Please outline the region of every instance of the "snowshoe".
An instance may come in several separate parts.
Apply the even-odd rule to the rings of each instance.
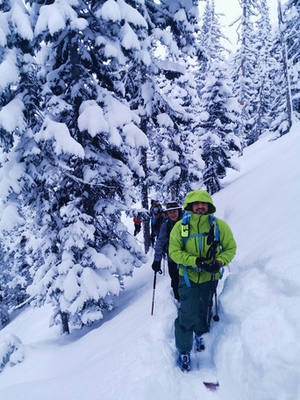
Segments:
[[[195,335],[195,350],[199,352],[200,352],[205,350],[205,347],[203,339],[201,336]]]
[[[178,359],[178,364],[181,370],[184,371],[190,371],[191,367],[190,354],[189,352],[181,352]]]

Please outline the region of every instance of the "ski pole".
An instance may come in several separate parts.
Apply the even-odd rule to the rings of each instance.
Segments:
[[[163,276],[165,276],[165,269],[166,255],[164,255],[163,258]]]
[[[217,292],[215,275],[213,274],[212,274],[210,283],[211,282],[209,298],[210,298],[209,304],[211,304],[211,307],[210,305],[208,306],[206,323],[208,328],[210,327],[210,320],[212,316],[212,311],[211,313],[213,302],[213,298],[215,295],[215,316],[214,314],[213,319],[216,323],[217,322],[219,321],[217,297]],[[214,289],[214,293],[213,291]]]
[[[214,321],[217,322],[219,321],[218,308],[217,292],[217,288],[215,284],[215,294],[214,292],[215,300],[215,314],[213,318]],[[215,274],[214,276],[214,284],[215,282]]]
[[[216,290],[215,292],[215,314],[213,318],[215,322],[218,322],[220,318],[219,319],[218,311],[217,296]]]
[[[152,303],[151,311],[151,315],[153,315],[154,311],[154,302],[155,296],[156,280],[156,276],[157,272],[154,272],[153,288]]]
[[[210,329],[210,322],[212,314],[211,309],[212,309],[213,299],[213,276],[211,276],[210,286],[209,301],[207,310],[206,323],[208,330]]]

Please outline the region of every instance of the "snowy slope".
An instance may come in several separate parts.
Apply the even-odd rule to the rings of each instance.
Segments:
[[[7,400],[72,400],[192,400],[196,399],[207,400],[300,400],[299,376],[300,372],[300,324],[298,316],[300,305],[300,252],[299,248],[300,214],[300,127],[298,123],[289,134],[274,142],[270,142],[267,136],[245,150],[245,154],[237,160],[241,167],[241,172],[231,171],[224,181],[225,188],[214,196],[217,216],[226,220],[233,230],[238,246],[237,256],[230,266],[230,272],[223,280],[223,289],[220,295],[220,322],[213,324],[211,332],[206,338],[207,348],[204,354],[197,355],[201,370],[197,370],[195,359],[191,373],[182,373],[175,364],[173,325],[177,310],[172,298],[169,277],[159,275],[157,281],[154,315],[150,315],[151,308],[153,275],[150,265],[154,255],[150,254],[148,264],[135,271],[133,278],[125,279],[126,288],[118,300],[118,308],[107,316],[105,320],[92,328],[62,338],[56,328],[48,328],[50,312],[48,308],[24,311],[0,332],[0,350],[9,334],[15,334],[22,342],[21,350],[25,360],[15,365],[7,365],[0,375],[0,399]],[[216,392],[207,391],[201,381],[217,378],[221,384]]]

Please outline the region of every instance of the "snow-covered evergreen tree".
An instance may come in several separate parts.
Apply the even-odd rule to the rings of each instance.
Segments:
[[[255,104],[255,114],[253,127],[249,133],[247,141],[249,145],[258,140],[259,136],[270,127],[270,113],[271,103],[270,105],[272,85],[271,76],[273,65],[273,61],[271,57],[272,35],[272,30],[269,15],[269,9],[266,0],[261,0],[260,8],[260,12],[255,22],[257,35],[257,40],[255,46],[258,57],[256,61],[253,83],[257,92],[257,98],[252,100]]]
[[[40,129],[35,135],[36,149],[26,157],[35,167],[32,176],[37,189],[32,191],[27,203],[39,210],[35,218],[35,226],[39,228],[39,261],[32,266],[33,284],[27,289],[37,306],[49,301],[55,309],[53,321],[63,323],[63,331],[68,332],[70,328],[89,324],[102,318],[104,310],[113,307],[113,297],[119,294],[124,276],[132,273],[134,266],[139,267],[144,257],[139,247],[121,220],[122,212],[128,211],[134,199],[133,174],[139,175],[143,172],[135,158],[136,152],[148,146],[147,138],[138,127],[139,119],[122,96],[124,89],[123,79],[127,79],[126,68],[126,53],[135,43],[135,36],[125,17],[131,18],[133,23],[139,24],[142,18],[127,12],[125,2],[108,1],[104,3],[67,2],[42,5],[32,1],[32,20],[35,26],[35,43],[42,44],[36,57],[43,64],[44,120]]]
[[[258,87],[263,87],[261,105],[266,108],[267,84],[261,82],[263,67],[256,82],[252,79],[258,59],[251,17],[259,8],[256,0],[241,0],[243,11],[242,28],[242,46],[237,58],[235,79],[238,99],[243,111],[242,122],[238,125],[239,107],[235,102],[220,40],[222,35],[214,10],[214,2],[207,2],[205,21],[200,35],[197,1],[187,0],[104,0],[92,2],[79,1],[2,0],[0,7],[0,228],[1,251],[0,286],[5,308],[0,310],[0,317],[3,322],[7,311],[30,301],[37,307],[49,302],[54,308],[52,323],[62,323],[64,333],[103,318],[103,313],[114,306],[114,298],[121,292],[124,276],[131,275],[134,267],[139,267],[146,257],[122,221],[122,215],[132,215],[132,208],[140,202],[144,213],[145,251],[149,250],[147,209],[149,193],[154,192],[163,200],[183,200],[187,191],[205,186],[211,194],[221,189],[220,180],[226,173],[226,168],[231,167],[230,156],[241,147],[236,134],[241,125],[240,139],[250,142],[257,115],[262,115],[258,125],[265,129],[267,110],[259,108],[254,99]],[[298,60],[289,41],[289,53],[296,69]],[[279,92],[272,92],[271,97],[278,111]],[[261,60],[266,56],[266,49],[260,41]],[[268,35],[260,22],[261,35]],[[293,8],[287,8],[287,15],[292,15]],[[298,93],[294,84],[295,100]]]
[[[179,75],[176,80],[171,80],[161,77],[158,86],[160,89],[160,94],[155,95],[158,101],[157,114],[154,118],[155,126],[152,136],[151,156],[152,160],[149,165],[154,174],[153,181],[157,191],[165,201],[170,200],[174,200],[182,202],[187,192],[191,190],[191,185],[193,180],[189,170],[190,158],[192,150],[190,146],[190,138],[195,120],[195,116],[192,111],[193,105],[195,110],[199,107],[196,83],[195,82],[192,75],[189,71]]]
[[[127,4],[135,8],[135,12],[139,11],[147,23],[147,32],[141,28],[131,26],[135,33],[138,45],[126,52],[126,62],[128,73],[125,83],[125,95],[132,109],[136,110],[140,118],[140,128],[146,135],[150,143],[149,151],[142,151],[137,159],[143,167],[144,175],[135,180],[142,195],[141,202],[144,210],[148,208],[148,194],[162,201],[173,199],[181,201],[190,187],[188,168],[187,136],[192,116],[191,110],[194,105],[195,87],[192,77],[188,70],[188,60],[197,53],[197,45],[193,33],[197,27],[196,23],[198,10],[192,2],[167,1],[159,2],[145,1],[145,7],[138,1],[128,1]],[[145,249],[147,252],[150,245],[148,220],[144,220],[144,231]],[[160,55],[163,50],[165,55]]]
[[[194,161],[195,166],[200,153],[204,162],[203,171],[203,182],[209,192],[212,194],[220,190],[221,186],[219,180],[225,176],[227,167],[235,167],[230,162],[230,158],[233,153],[239,150],[240,146],[239,139],[235,135],[237,128],[237,118],[239,114],[239,109],[238,104],[233,95],[232,90],[232,83],[228,67],[225,62],[225,50],[221,42],[222,35],[219,22],[219,18],[215,11],[214,1],[209,1],[204,12],[210,16],[205,15],[206,26],[205,29],[209,38],[207,45],[207,53],[209,56],[206,61],[206,66],[205,77],[201,83],[200,96],[200,104],[199,125],[195,140],[195,150]]]
[[[196,118],[199,102],[195,80],[192,70],[192,66],[198,58],[200,53],[200,45],[197,41],[197,33],[199,29],[199,14],[195,2],[189,1],[184,2],[178,1],[166,1],[159,2],[155,11],[151,8],[151,14],[155,29],[153,33],[154,38],[164,52],[154,63],[158,68],[158,73],[155,81],[157,85],[154,96],[154,104],[152,118],[153,126],[150,141],[150,168],[155,173],[153,183],[161,198],[168,200],[172,199],[182,202],[187,191],[191,190],[191,186],[196,177],[189,169],[191,151],[190,138]]]
[[[281,4],[278,0],[278,15],[279,27],[272,50],[272,54],[274,61],[274,68],[270,72],[273,90],[272,93],[271,124],[271,130],[275,131],[277,136],[281,136],[289,132],[292,124],[292,102],[289,76],[289,72],[285,38],[283,28],[284,30]]]
[[[6,0],[1,3],[0,14],[1,25],[0,62],[0,186],[1,205],[0,224],[1,240],[3,252],[3,263],[0,271],[3,301],[10,310],[27,299],[26,288],[31,282],[29,271],[32,260],[26,248],[34,232],[31,228],[26,205],[26,195],[31,189],[32,181],[28,167],[24,161],[26,155],[33,143],[33,129],[39,125],[39,88],[32,48],[33,31],[28,12],[21,0],[12,1]]]
[[[260,11],[260,5],[257,0],[240,0],[240,4],[242,9],[242,13],[237,30],[239,34],[239,43],[240,45],[237,51],[234,62],[233,80],[234,82],[234,93],[238,100],[241,108],[241,113],[239,127],[239,136],[243,147],[249,144],[249,137],[251,142],[252,131],[255,129],[255,120],[257,113],[257,105],[256,101],[257,97],[257,88],[254,82],[256,64],[258,56],[255,44],[257,41],[257,35],[254,26],[254,17],[258,15]]]
[[[299,35],[300,25],[300,2],[297,0],[289,0],[284,3],[283,8],[283,19],[284,25],[283,27],[286,46],[288,63],[289,75],[289,79],[292,102],[292,107],[293,111],[299,119],[300,115],[300,83],[299,85],[300,77],[300,39]]]

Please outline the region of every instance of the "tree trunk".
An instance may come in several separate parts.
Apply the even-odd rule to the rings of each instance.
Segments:
[[[63,312],[59,312],[61,313],[62,328],[62,332],[63,334],[65,333],[69,334],[70,333],[69,329],[68,318],[67,314]]]
[[[292,103],[290,85],[288,66],[287,57],[287,53],[286,44],[283,31],[283,22],[281,6],[281,2],[282,1],[278,0],[278,18],[279,24],[280,40],[282,52],[283,66],[284,77],[286,82],[286,105],[287,111],[288,125],[287,129],[281,133],[281,136],[289,132],[292,125]]]
[[[141,192],[142,196],[141,197],[142,207],[147,210],[148,210],[149,205],[148,198],[148,187],[147,178],[148,174],[147,159],[147,148],[143,149],[142,148],[141,164],[145,173],[145,178],[144,178],[142,183],[141,184]],[[145,253],[147,254],[150,248],[150,216],[148,215],[143,214],[142,217],[143,224],[143,229],[144,245]]]

